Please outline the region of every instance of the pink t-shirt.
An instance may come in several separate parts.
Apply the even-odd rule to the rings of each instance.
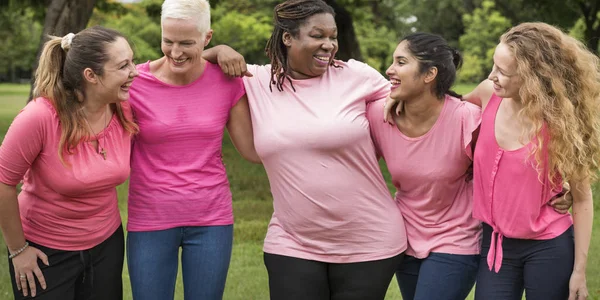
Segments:
[[[296,92],[287,81],[282,93],[273,85],[273,92],[269,91],[270,66],[248,66],[254,77],[244,79],[252,116],[255,146],[268,175],[274,202],[274,210],[264,244],[264,252],[269,253],[332,263],[348,263],[383,259],[395,256],[406,249],[406,236],[403,219],[387,188],[378,165],[366,115],[367,102],[385,98],[389,92],[389,83],[375,70],[365,64],[353,60],[346,62],[336,61],[341,68],[330,67],[323,76],[304,80],[292,80]]]
[[[491,243],[487,261],[489,269],[498,272],[501,266],[503,257],[502,244],[503,237],[522,239],[545,240],[554,238],[565,232],[573,223],[570,214],[560,214],[547,204],[560,190],[560,185],[555,188],[548,179],[546,165],[540,175],[535,166],[535,157],[528,155],[534,145],[532,141],[525,146],[511,151],[502,149],[497,143],[495,135],[495,118],[502,99],[494,94],[491,98],[482,115],[482,123],[475,153],[474,166],[474,199],[473,216],[478,219],[490,225],[493,229]],[[544,156],[547,160],[547,151]]]
[[[231,109],[245,93],[242,80],[238,78],[231,79],[224,75],[218,66],[207,62],[204,72],[196,81],[184,86],[171,85],[158,80],[149,70],[149,62],[138,65],[139,77],[134,81],[130,91],[130,102],[141,131],[135,136],[132,149],[128,209],[128,231],[146,231],[161,230],[183,226],[205,226],[226,225],[233,224],[232,197],[222,157],[222,143],[224,131]]]
[[[368,108],[368,116],[371,126],[371,131],[377,150],[386,162],[394,185],[397,189],[396,198],[405,221],[408,240],[408,248],[405,254],[424,259],[432,252],[467,255],[478,254],[480,249],[481,223],[472,217],[472,181],[465,180],[467,170],[472,161],[472,135],[480,124],[481,108],[447,95],[441,113],[433,127],[424,135],[413,138],[405,135],[394,125],[382,122],[384,101],[372,102]]]
[[[114,113],[107,127],[97,135],[106,152],[106,161],[91,143],[96,137],[91,137],[78,144],[74,154],[64,154],[64,160],[69,165],[63,165],[58,156],[58,146],[61,134],[61,128],[57,112],[46,98],[37,98],[30,102],[17,116],[11,125],[0,148],[0,182],[13,186],[23,180],[22,190],[18,196],[21,220],[26,240],[51,248],[69,251],[90,249],[107,239],[121,224],[117,200],[116,186],[124,182],[129,174],[129,163],[131,135],[124,130]],[[127,103],[121,103],[125,116],[131,118],[131,111]]]

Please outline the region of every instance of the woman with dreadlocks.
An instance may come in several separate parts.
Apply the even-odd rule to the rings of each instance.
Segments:
[[[268,271],[271,299],[384,299],[387,288],[407,246],[403,219],[395,202],[391,196],[380,171],[366,116],[367,102],[383,99],[389,94],[390,83],[375,70],[365,64],[352,60],[344,62],[333,59],[338,49],[337,32],[333,9],[321,0],[290,0],[276,6],[274,10],[274,30],[266,48],[271,64],[265,66],[249,65],[247,70],[255,76],[245,78],[244,82],[251,111],[256,150],[268,174],[274,201],[274,211],[264,243],[264,260]],[[223,45],[204,51],[204,57],[216,62],[218,55],[225,56]],[[237,69],[237,76],[246,70]]]

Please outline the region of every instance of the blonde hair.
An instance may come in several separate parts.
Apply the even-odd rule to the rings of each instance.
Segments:
[[[167,18],[190,20],[197,22],[197,28],[200,33],[205,34],[210,30],[211,23],[210,8],[210,3],[206,0],[165,0],[162,5],[161,16],[161,23]]]
[[[499,40],[511,49],[517,64],[517,72],[523,80],[519,93],[523,106],[519,113],[519,117],[532,121],[533,126],[524,130],[523,137],[529,137],[532,141],[537,140],[536,145],[531,153],[534,157],[538,167],[547,165],[547,170],[556,170],[564,181],[589,179],[591,182],[597,178],[598,163],[600,156],[600,62],[597,56],[592,53],[579,41],[564,33],[560,29],[544,23],[524,23],[509,29]],[[553,183],[558,183],[554,172],[548,172],[548,179]],[[543,163],[542,153],[547,153],[548,161]],[[547,127],[547,134],[541,133],[544,123]]]
[[[83,104],[82,100],[85,96],[85,91],[83,87],[83,70],[90,67],[97,75],[102,75],[104,64],[109,60],[109,56],[106,52],[105,46],[124,36],[116,31],[98,26],[95,26],[84,30],[75,35],[71,33],[62,38],[53,36],[45,44],[40,57],[39,66],[35,72],[34,97],[46,97],[55,108],[61,125],[61,134],[58,151],[60,161],[66,165],[64,159],[64,153],[73,154],[76,147],[89,133],[83,110]],[[114,104],[113,107],[123,128],[129,133],[134,134],[138,132],[138,126],[124,115],[120,104]]]

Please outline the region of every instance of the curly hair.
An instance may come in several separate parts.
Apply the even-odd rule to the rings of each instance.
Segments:
[[[301,26],[306,23],[307,19],[316,14],[326,13],[335,16],[334,9],[322,0],[289,0],[279,4],[275,7],[273,16],[274,28],[271,36],[267,43],[265,51],[270,60],[271,66],[271,78],[269,87],[272,92],[271,84],[275,84],[279,91],[283,91],[283,85],[287,77],[294,90],[293,85],[287,74],[288,70],[287,61],[287,49],[282,40],[283,34],[288,31],[292,36],[297,37]],[[329,65],[335,66],[333,59]]]
[[[530,120],[534,125],[523,130],[522,137],[528,137],[536,143],[530,155],[534,156],[538,167],[546,166],[548,170],[556,170],[564,181],[575,180],[596,180],[599,166],[600,152],[600,62],[598,57],[587,49],[584,44],[553,26],[543,23],[524,23],[510,29],[500,37],[500,41],[511,49],[517,64],[517,72],[524,81],[518,92],[524,106],[519,113],[519,118]],[[550,182],[557,184],[556,173],[548,172]],[[547,153],[548,160],[542,163],[542,153]],[[547,135],[542,132],[543,126],[547,126]]]

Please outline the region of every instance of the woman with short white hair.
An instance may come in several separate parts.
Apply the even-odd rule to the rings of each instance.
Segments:
[[[219,67],[202,59],[202,53],[212,36],[210,25],[210,8],[207,0],[166,0],[162,6],[161,22],[162,34],[161,48],[165,56],[137,65],[140,76],[131,88],[131,104],[141,132],[133,140],[128,206],[127,258],[134,299],[157,300],[173,299],[180,251],[185,299],[222,299],[232,250],[233,232],[232,197],[221,153],[223,133],[226,127],[238,151],[249,161],[260,162],[254,150],[249,111],[242,79],[225,76]]]

